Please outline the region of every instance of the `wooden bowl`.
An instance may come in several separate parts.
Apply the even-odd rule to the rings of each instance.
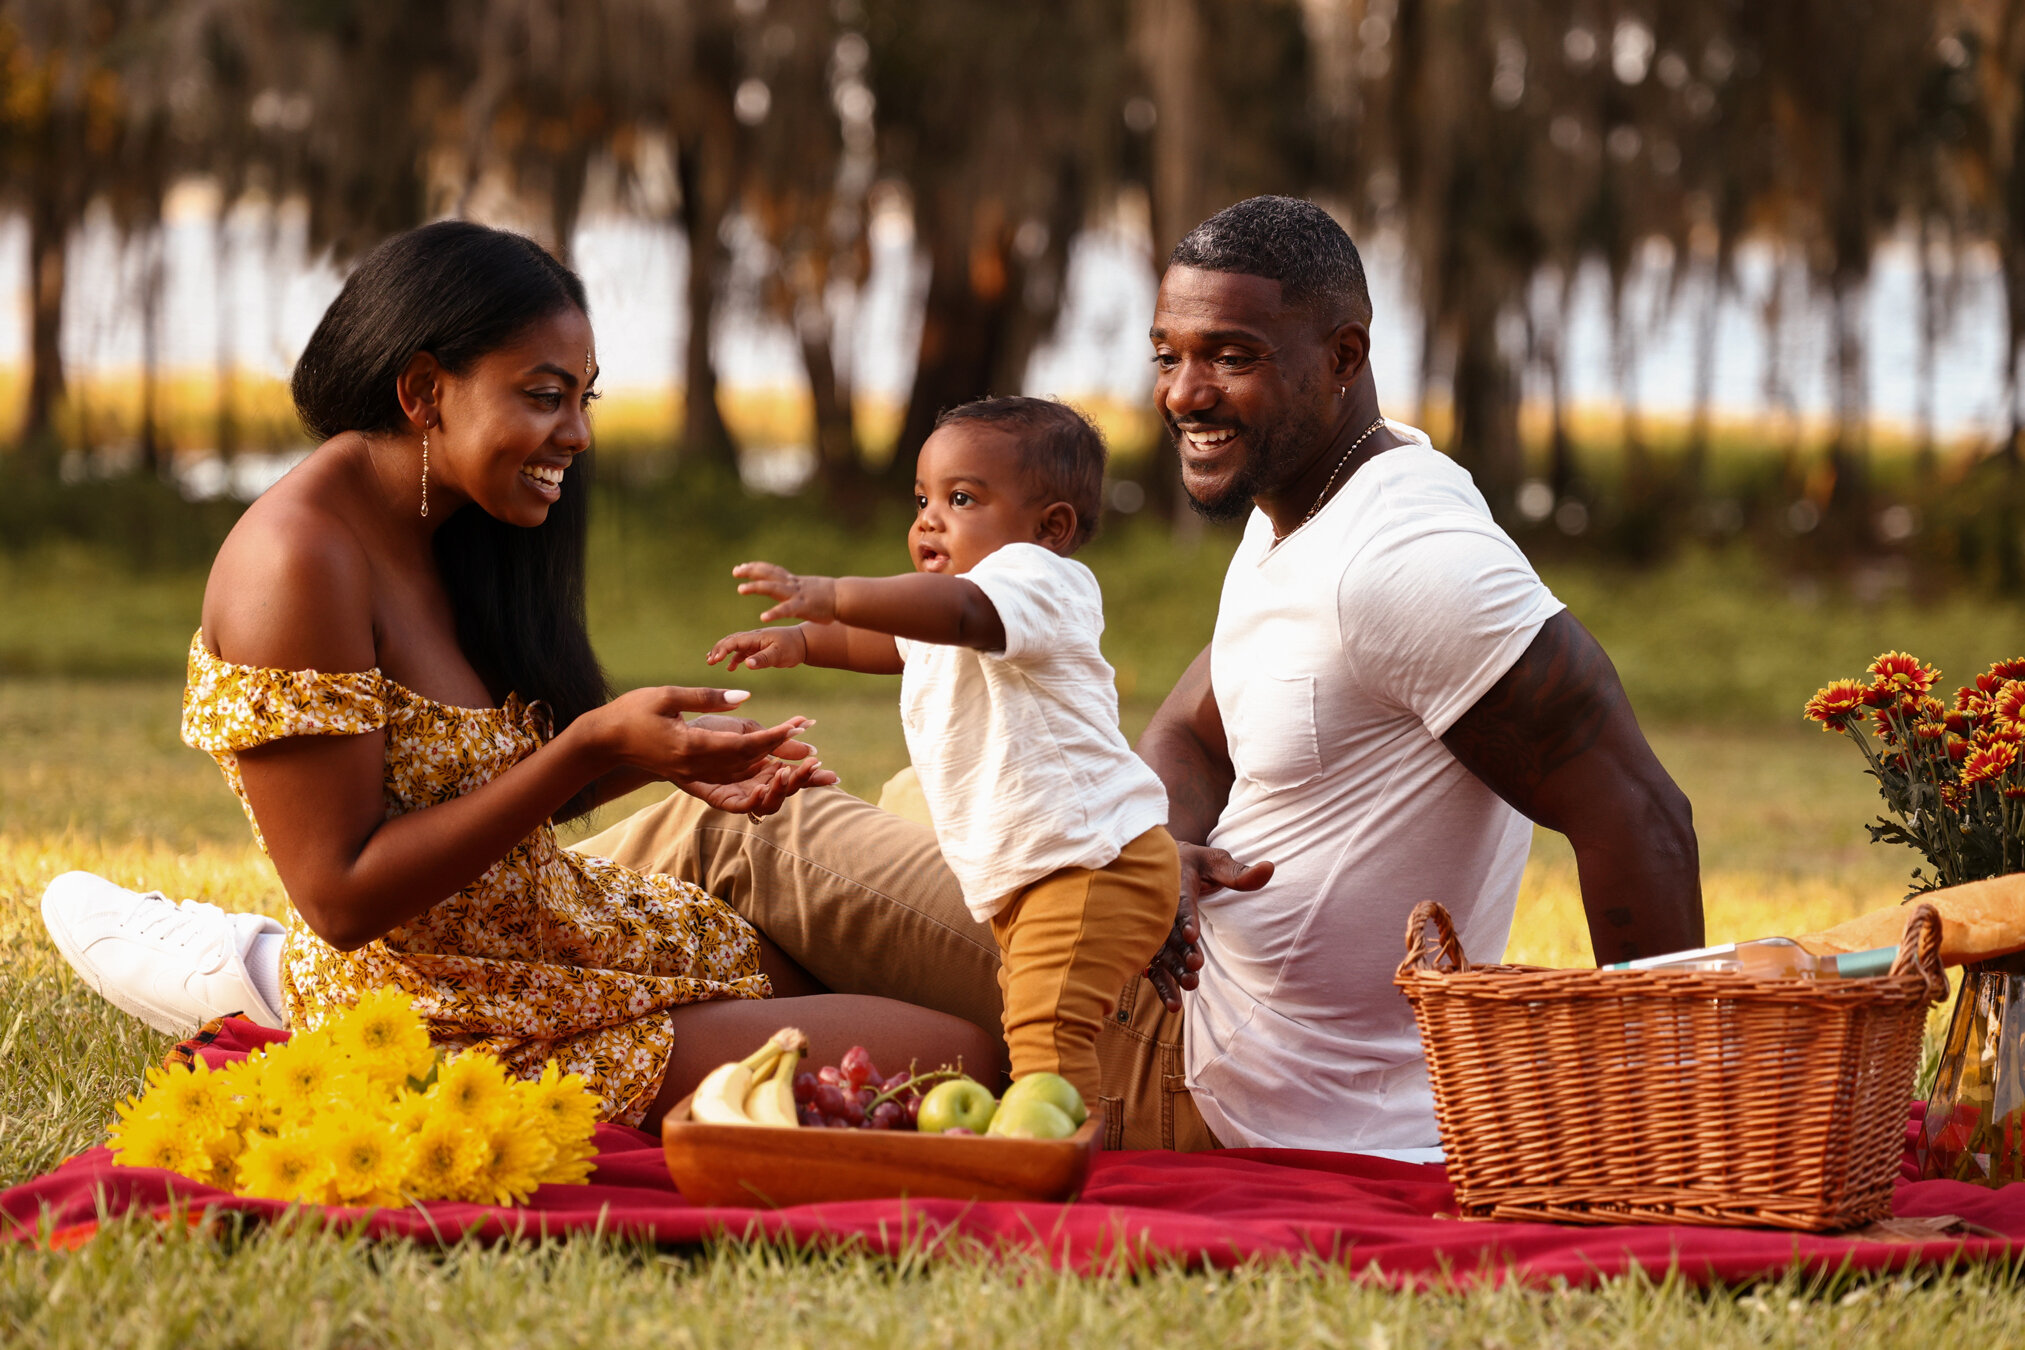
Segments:
[[[691,1121],[686,1098],[667,1114],[663,1126],[664,1156],[671,1176],[687,1201],[698,1206],[780,1207],[835,1201],[900,1197],[1064,1202],[1079,1193],[1100,1145],[1103,1115],[1096,1111],[1071,1138],[1048,1141],[858,1129],[795,1128],[704,1124]]]

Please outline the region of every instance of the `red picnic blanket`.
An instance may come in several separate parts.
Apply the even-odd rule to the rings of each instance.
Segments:
[[[1038,1252],[1055,1266],[1088,1272],[1161,1261],[1224,1267],[1265,1255],[1329,1261],[1397,1287],[1563,1279],[1579,1287],[1638,1269],[1659,1278],[1671,1271],[1696,1284],[1747,1282],[1791,1271],[1888,1270],[2025,1255],[2025,1184],[1993,1190],[1944,1181],[1900,1183],[1888,1231],[1813,1237],[1772,1230],[1458,1221],[1449,1217],[1454,1198],[1442,1167],[1333,1153],[1258,1148],[1193,1155],[1140,1151],[1100,1154],[1080,1200],[1067,1204],[894,1200],[846,1202],[771,1210],[691,1207],[672,1186],[656,1138],[637,1129],[599,1126],[597,1171],[587,1185],[541,1187],[524,1209],[437,1201],[397,1210],[326,1210],[334,1221],[373,1235],[446,1243],[468,1236],[491,1240],[599,1231],[676,1245],[727,1235],[858,1245],[885,1254],[932,1242]],[[0,1235],[67,1246],[87,1241],[102,1219],[138,1210],[164,1217],[224,1212],[273,1217],[288,1211],[282,1203],[237,1197],[159,1170],[115,1167],[103,1146],[70,1159],[48,1175],[0,1193]],[[216,1066],[284,1035],[230,1018],[207,1044],[189,1047]]]

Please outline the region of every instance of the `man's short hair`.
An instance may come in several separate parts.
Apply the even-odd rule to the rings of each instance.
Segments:
[[[1096,533],[1102,510],[1102,490],[1107,452],[1101,432],[1076,408],[1054,400],[1017,396],[987,397],[943,410],[935,422],[936,429],[955,422],[980,422],[1003,430],[1019,442],[1022,468],[1036,496],[1067,502],[1077,514],[1076,530],[1069,542],[1071,552],[1089,541]]]
[[[1279,282],[1285,303],[1311,310],[1335,323],[1352,320],[1369,326],[1373,315],[1366,278],[1359,253],[1345,230],[1325,211],[1311,201],[1281,196],[1256,196],[1232,205],[1197,225],[1175,246],[1168,263],[1211,271],[1254,275]]]

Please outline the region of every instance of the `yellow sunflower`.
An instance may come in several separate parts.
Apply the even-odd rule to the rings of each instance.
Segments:
[[[164,1120],[182,1131],[195,1134],[206,1134],[236,1123],[238,1111],[226,1080],[200,1060],[189,1066],[154,1066],[147,1071],[145,1097],[150,1108]]]
[[[164,1169],[186,1175],[210,1170],[199,1148],[193,1148],[189,1136],[151,1110],[130,1109],[134,1104],[130,1102],[121,1108],[123,1117],[110,1131],[108,1142],[116,1165]]]
[[[586,1080],[580,1075],[563,1072],[555,1060],[548,1060],[539,1079],[517,1081],[512,1087],[521,1114],[559,1147],[580,1141],[588,1142],[598,1122],[600,1099],[589,1090]]]
[[[509,1117],[485,1135],[482,1161],[467,1187],[467,1195],[482,1202],[504,1206],[524,1203],[539,1184],[555,1155],[555,1147],[543,1134]]]
[[[487,1129],[512,1110],[514,1104],[509,1083],[503,1067],[488,1054],[465,1052],[452,1057],[439,1066],[437,1081],[427,1093],[435,1109],[471,1128]]]
[[[260,1078],[262,1102],[285,1124],[318,1115],[331,1101],[350,1092],[349,1080],[358,1076],[327,1037],[304,1036],[270,1049],[263,1059]]]
[[[333,1044],[378,1083],[399,1083],[410,1077],[425,1077],[434,1057],[426,1026],[407,995],[397,988],[386,987],[365,993],[352,1009],[333,1022],[329,1029]]]
[[[312,1131],[315,1145],[329,1161],[332,1169],[331,1190],[340,1203],[359,1205],[399,1205],[399,1190],[406,1167],[408,1139],[383,1121],[361,1112],[332,1113]]]
[[[431,1118],[431,1102],[426,1095],[404,1087],[396,1092],[386,1104],[382,1113],[387,1121],[399,1134],[410,1135],[419,1131]]]
[[[485,1161],[489,1150],[485,1135],[453,1120],[433,1116],[410,1137],[404,1190],[420,1199],[464,1199],[477,1168]]]
[[[333,1166],[309,1131],[298,1130],[272,1136],[260,1135],[251,1138],[239,1159],[236,1190],[243,1195],[301,1203],[329,1203]]]

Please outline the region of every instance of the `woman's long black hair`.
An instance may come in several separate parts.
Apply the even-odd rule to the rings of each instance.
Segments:
[[[304,425],[321,442],[348,430],[371,434],[406,428],[395,385],[415,354],[427,351],[452,374],[464,374],[482,357],[511,343],[536,323],[570,308],[589,314],[581,279],[529,238],[466,222],[446,220],[391,237],[363,258],[319,323],[296,366],[290,390]],[[454,611],[460,647],[489,687],[546,704],[555,731],[607,700],[611,691],[590,643],[585,616],[585,560],[588,524],[589,454],[579,454],[543,524],[530,529],[507,524],[468,504],[442,525],[434,537],[434,554]],[[564,808],[564,817],[586,808],[580,800]]]

